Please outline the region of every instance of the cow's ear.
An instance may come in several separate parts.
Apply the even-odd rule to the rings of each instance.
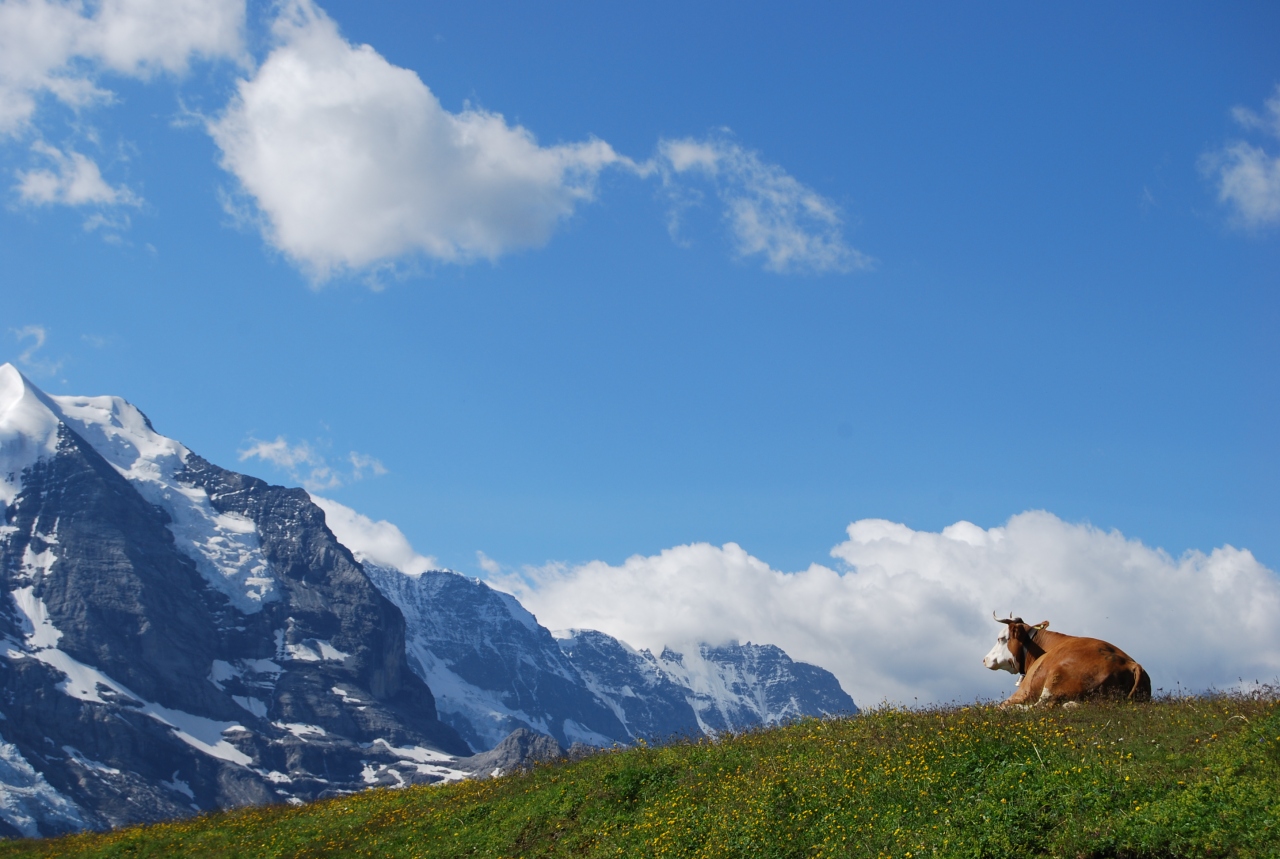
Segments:
[[[1043,630],[1048,628],[1051,623],[1047,620],[1035,625],[1034,629]]]

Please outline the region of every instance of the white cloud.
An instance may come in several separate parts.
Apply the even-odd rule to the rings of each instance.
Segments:
[[[311,498],[325,513],[327,525],[341,543],[351,550],[359,560],[397,569],[409,575],[420,575],[426,571],[440,568],[436,559],[416,552],[402,532],[393,524],[385,520],[375,521],[337,502],[313,494]]]
[[[863,520],[848,526],[849,539],[832,550],[843,571],[817,565],[796,574],[774,570],[736,544],[679,546],[652,557],[635,556],[616,567],[601,562],[526,570],[522,576],[491,574],[490,582],[514,593],[547,627],[595,627],[639,647],[680,646],[698,640],[748,640],[779,645],[795,658],[831,669],[860,705],[884,700],[934,702],[1006,696],[1013,690],[1011,675],[987,671],[980,662],[998,634],[990,613],[1012,611],[1032,622],[1049,619],[1054,630],[1109,639],[1149,668],[1157,687],[1197,689],[1280,678],[1280,578],[1246,551],[1224,546],[1208,554],[1190,552],[1177,559],[1114,532],[1067,523],[1046,512],[1028,512],[988,531],[963,521],[935,534],[880,520]]]
[[[104,179],[97,164],[91,159],[75,151],[63,151],[37,140],[31,149],[51,163],[52,167],[18,172],[15,189],[24,203],[39,205],[61,204],[71,206],[118,206],[122,205],[137,206],[142,201],[126,187],[109,185]],[[106,220],[97,219],[86,223],[87,230],[110,224]]]
[[[1263,113],[1259,114],[1242,106],[1238,106],[1232,109],[1232,116],[1242,126],[1249,129],[1262,131],[1280,139],[1280,85],[1276,85],[1276,92],[1264,103]]]
[[[1209,159],[1210,170],[1217,175],[1219,201],[1233,209],[1238,220],[1244,226],[1254,228],[1280,221],[1280,156],[1272,156],[1263,149],[1244,142],[1237,142],[1221,150]]]
[[[158,72],[183,73],[193,58],[241,57],[246,0],[44,0],[0,0],[0,135],[18,133],[29,127],[40,97],[46,94],[75,109],[111,99],[111,94],[97,85],[103,71],[146,79]]]
[[[27,325],[20,329],[13,329],[13,333],[20,342],[28,339],[33,342],[19,356],[17,361],[28,366],[34,358],[35,353],[44,346],[48,335],[44,326],[38,325]]]
[[[10,329],[19,343],[30,341],[24,350],[18,355],[17,361],[25,370],[39,375],[50,376],[57,374],[62,366],[63,361],[54,361],[42,358],[38,354],[44,347],[48,338],[48,331],[43,325],[31,324],[19,329]]]
[[[448,112],[413,71],[392,65],[368,45],[352,45],[341,36],[335,23],[309,0],[291,0],[273,26],[277,45],[252,77],[241,81],[235,99],[208,128],[220,149],[222,166],[235,176],[260,213],[265,239],[320,281],[340,271],[378,266],[417,252],[444,262],[491,259],[513,250],[541,246],[578,205],[593,198],[596,176],[608,165],[628,163],[601,140],[544,147],[523,127],[509,125],[500,114],[469,108],[459,113]]]
[[[348,460],[352,467],[353,480],[360,480],[364,478],[366,470],[376,476],[381,476],[387,474],[387,470],[379,460],[371,456],[353,451],[348,454]]]
[[[1236,222],[1247,228],[1256,228],[1280,222],[1280,156],[1245,141],[1235,141],[1214,152],[1206,154],[1202,160],[1202,168],[1216,179],[1219,201],[1232,209]],[[1266,101],[1262,115],[1239,106],[1233,109],[1232,116],[1243,128],[1261,132],[1280,140],[1280,84],[1275,94]]]
[[[450,113],[413,71],[393,65],[371,47],[346,42],[335,23],[310,0],[289,0],[272,26],[276,45],[253,75],[239,82],[237,94],[223,113],[206,126],[221,151],[221,165],[238,180],[239,195],[224,203],[238,221],[256,224],[266,240],[319,282],[341,272],[375,269],[418,254],[440,261],[464,263],[543,245],[561,222],[594,197],[599,174],[613,166],[640,177],[659,176],[673,201],[672,220],[701,197],[697,185],[712,187],[723,205],[738,256],[762,258],[766,268],[779,272],[834,272],[869,267],[871,259],[844,242],[842,217],[834,204],[754,153],[726,140],[662,140],[653,159],[637,164],[600,139],[542,147],[527,128],[510,124],[499,114],[473,108]]]
[[[128,215],[120,211],[116,211],[109,214],[99,211],[88,215],[83,223],[83,228],[87,233],[100,232],[104,241],[113,244],[121,244],[123,240],[120,234],[131,227],[131,220]]]
[[[416,257],[463,264],[545,244],[557,228],[595,195],[600,173],[614,166],[638,177],[660,176],[673,204],[669,218],[676,241],[681,210],[701,202],[706,187],[720,199],[737,256],[759,259],[776,272],[836,272],[868,267],[872,260],[846,243],[838,207],[779,167],[727,140],[660,140],[657,155],[641,164],[619,154],[602,139],[542,146],[528,129],[482,108],[447,111],[415,72],[390,63],[371,46],[351,44],[314,0],[276,0],[266,59],[238,84],[236,94],[218,116],[202,121],[220,150],[220,163],[236,180],[232,193],[220,192],[225,208],[241,223],[250,225],[317,283],[343,271],[363,273],[375,283],[386,268]],[[196,58],[236,60],[251,67],[245,47],[246,0],[0,0],[0,138],[37,131],[40,105],[54,102],[78,110],[116,98],[106,85],[111,74],[147,79],[162,73],[182,74]],[[15,192],[24,204],[118,207],[142,202],[128,188],[108,182],[95,160],[65,144],[59,148],[40,141],[33,147],[41,164],[16,172]],[[84,226],[116,242],[130,219],[120,213],[90,215]]]
[[[476,552],[478,566],[488,574],[495,577],[503,574],[503,568],[498,562],[491,558],[482,551]]]
[[[216,58],[238,58],[242,52],[245,0],[103,0],[94,19],[93,35],[86,42],[105,66],[120,73],[145,77],[160,71],[178,74],[184,72],[193,57]]]
[[[725,215],[739,257],[763,257],[765,268],[780,273],[809,272],[814,273],[843,272],[871,267],[871,258],[848,245],[843,234],[843,220],[837,206],[794,178],[779,166],[764,161],[755,153],[726,140],[667,139],[660,142],[657,166],[675,202],[671,216],[672,235],[679,231],[680,209],[691,204],[687,182],[697,176],[712,184],[725,207]]]
[[[239,460],[257,459],[269,463],[286,474],[293,481],[300,484],[310,492],[324,491],[362,480],[370,473],[375,476],[387,475],[387,470],[380,461],[369,455],[351,451],[345,459],[352,467],[348,471],[332,466],[316,446],[305,440],[292,445],[282,435],[271,441],[253,439],[251,444],[239,452]]]

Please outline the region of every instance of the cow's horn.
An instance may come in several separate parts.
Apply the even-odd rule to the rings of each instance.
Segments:
[[[998,622],[1006,624],[1013,622],[1012,614],[1009,619],[1004,619],[997,617],[993,610],[993,618]]]

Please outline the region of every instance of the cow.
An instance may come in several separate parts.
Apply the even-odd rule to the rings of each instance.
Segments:
[[[1000,619],[993,614],[994,620],[1005,625],[992,649],[984,658],[984,665],[991,670],[1004,670],[1021,675],[1018,690],[999,706],[1064,704],[1096,697],[1112,697],[1145,702],[1151,698],[1151,683],[1149,675],[1139,664],[1114,645],[1098,639],[1073,636],[1048,631],[1049,621],[1030,626],[1020,618]]]

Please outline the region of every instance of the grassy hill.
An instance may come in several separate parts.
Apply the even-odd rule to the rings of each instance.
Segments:
[[[1280,707],[1273,696],[1169,699],[1145,705],[1097,704],[1067,710],[1006,712],[983,706],[911,711],[885,709],[846,720],[811,721],[727,738],[602,753],[575,763],[547,766],[497,780],[394,791],[374,791],[301,807],[257,808],[157,826],[38,842],[0,844],[0,857],[384,857],[521,856],[894,857],[1280,857]]]

